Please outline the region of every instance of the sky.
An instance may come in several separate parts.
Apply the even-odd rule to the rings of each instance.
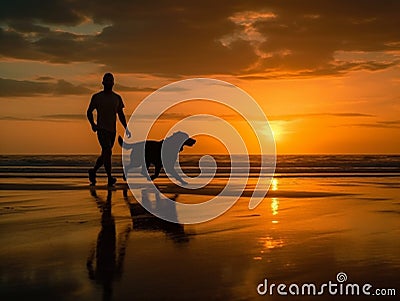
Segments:
[[[123,97],[127,119],[143,99],[164,85],[180,80],[201,77],[224,80],[241,88],[254,98],[267,116],[274,135],[278,154],[364,153],[395,154],[400,152],[400,56],[400,1],[377,0],[353,1],[332,0],[286,1],[224,1],[107,1],[45,0],[40,2],[15,0],[3,3],[0,15],[0,154],[80,154],[97,153],[100,148],[85,116],[91,95],[102,89],[101,78],[105,71],[115,73],[115,91]],[[163,115],[149,139],[162,139],[173,125],[182,118],[196,114],[210,114],[221,117],[233,125],[249,144],[249,152],[257,152],[251,130],[236,112],[204,100],[175,106]],[[200,136],[195,146],[186,153],[224,152],[223,142]],[[140,127],[140,122],[135,121],[133,127]],[[120,125],[117,133],[124,134]]]

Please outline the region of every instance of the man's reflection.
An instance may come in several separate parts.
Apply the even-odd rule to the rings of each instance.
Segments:
[[[129,208],[132,219],[133,229],[135,231],[160,231],[165,233],[167,237],[176,243],[185,243],[189,241],[189,235],[185,232],[184,225],[167,221],[160,218],[150,213],[139,203],[131,196],[128,196],[128,189],[123,190],[124,199]],[[173,202],[167,202],[167,200],[161,198],[159,189],[145,188],[141,190],[142,200],[142,204],[144,204],[148,207],[152,207],[154,211],[159,213],[161,216],[165,215],[171,217],[177,215],[176,207],[175,203],[179,195],[175,194],[171,199]],[[155,202],[153,203],[150,198],[153,194],[155,198]]]
[[[124,199],[129,208],[132,221],[132,225],[128,225],[117,237],[115,220],[112,214],[112,190],[108,190],[106,200],[97,195],[95,187],[91,187],[90,191],[101,213],[101,228],[98,235],[96,245],[91,251],[88,257],[86,264],[89,278],[102,286],[103,295],[102,300],[111,300],[113,291],[113,283],[121,278],[127,243],[131,230],[140,231],[157,231],[164,232],[169,239],[176,243],[182,244],[189,241],[189,237],[186,233],[183,225],[166,221],[155,216],[144,209],[132,196],[128,196],[127,188],[123,190]],[[166,202],[166,200],[162,199],[158,190],[146,188],[142,190],[142,202],[154,205],[157,210],[167,212],[170,217],[173,214],[177,215],[175,203]],[[178,197],[177,193],[170,199],[175,202]],[[150,196],[154,194],[155,202],[150,201]]]
[[[125,255],[126,246],[130,230],[131,230],[130,226],[125,229],[119,236],[119,242],[117,247],[115,221],[112,212],[112,190],[108,190],[106,202],[97,195],[95,188],[91,187],[91,192],[101,213],[101,229],[98,235],[96,246],[91,252],[87,260],[87,267],[89,278],[103,287],[103,300],[111,300],[113,282],[121,277],[123,263]]]

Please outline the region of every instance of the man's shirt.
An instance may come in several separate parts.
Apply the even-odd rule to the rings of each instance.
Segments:
[[[89,106],[89,110],[93,112],[94,108],[97,112],[97,125],[99,129],[103,129],[112,132],[116,132],[116,114],[124,108],[124,104],[120,95],[117,94],[112,91],[108,92],[101,91],[93,95],[90,102]]]

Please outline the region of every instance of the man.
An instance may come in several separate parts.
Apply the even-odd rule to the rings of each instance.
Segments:
[[[104,87],[103,91],[98,92],[92,96],[87,112],[87,117],[91,125],[93,132],[97,132],[97,136],[101,147],[101,154],[98,158],[93,168],[88,171],[91,186],[96,184],[96,172],[103,164],[107,174],[108,180],[108,186],[113,186],[116,182],[116,178],[112,177],[111,170],[112,147],[113,147],[116,135],[116,114],[126,131],[128,138],[129,138],[131,134],[127,128],[127,124],[123,110],[124,106],[121,96],[113,92],[114,76],[110,73],[104,74],[102,83]],[[97,123],[94,122],[93,111],[97,110]]]

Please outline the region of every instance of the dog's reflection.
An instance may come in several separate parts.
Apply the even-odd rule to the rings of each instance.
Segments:
[[[128,195],[128,189],[123,190],[124,199],[129,208],[132,219],[132,227],[134,231],[160,231],[165,233],[167,238],[171,239],[175,243],[187,243],[189,240],[189,236],[185,231],[184,225],[167,221],[150,213],[139,203],[133,197]],[[173,202],[167,202],[167,200],[161,198],[159,190],[155,188],[145,188],[141,190],[142,202],[146,207],[153,207],[156,212],[161,212],[165,215],[171,217],[176,217],[172,219],[177,220],[176,215],[177,217],[176,207],[175,203],[179,195],[175,194],[171,199]],[[152,202],[150,198],[153,195],[156,201]]]
[[[96,202],[101,214],[101,229],[98,235],[96,246],[92,248],[86,263],[89,278],[102,286],[103,292],[102,300],[111,300],[113,287],[113,282],[121,277],[127,242],[131,228],[130,224],[118,235],[118,244],[117,246],[116,228],[114,216],[112,214],[112,190],[108,190],[107,197],[105,201],[99,196],[98,196],[94,187],[92,187],[90,191]]]
[[[112,198],[113,190],[108,190],[106,201],[97,194],[95,187],[91,187],[90,192],[96,203],[101,213],[101,228],[98,234],[96,244],[91,250],[86,263],[89,278],[102,287],[102,300],[111,300],[113,291],[113,283],[121,278],[128,239],[131,231],[159,231],[165,233],[167,238],[171,239],[175,243],[180,244],[189,242],[189,237],[186,233],[183,225],[166,221],[155,216],[144,209],[133,197],[128,195],[128,189],[124,188],[123,193],[124,199],[129,209],[132,220],[117,236],[116,226],[114,217],[112,213]],[[154,207],[164,210],[168,209],[169,216],[176,214],[176,207],[174,203],[166,202],[166,200],[161,198],[159,191],[156,189],[142,189],[142,203],[151,202],[150,195],[154,194],[155,198]],[[178,196],[177,194],[172,198],[175,202]]]

